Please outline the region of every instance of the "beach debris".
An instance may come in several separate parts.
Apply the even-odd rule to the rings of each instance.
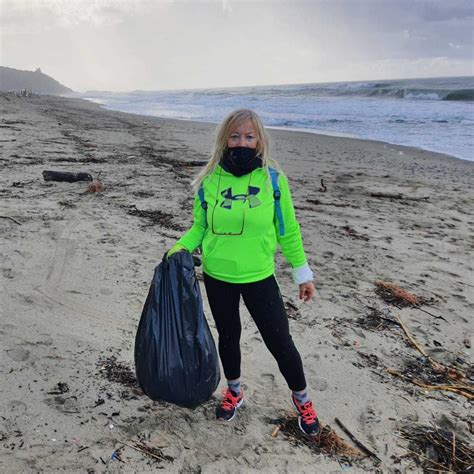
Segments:
[[[400,308],[409,306],[416,307],[425,304],[430,303],[432,300],[417,296],[394,283],[385,281],[374,281],[375,288],[375,293],[382,298],[385,302],[396,306]]]
[[[83,172],[77,172],[79,173],[71,172],[56,171],[48,170],[43,170],[42,174],[45,181],[70,182],[70,183],[74,182],[83,181],[93,181],[93,178],[91,174]]]
[[[192,167],[201,167],[207,165],[207,160],[182,160],[164,156],[164,154],[173,153],[174,149],[156,148],[156,149],[151,145],[145,145],[139,147],[139,155],[147,158],[151,158],[154,166],[172,165],[171,166],[173,170],[177,171],[181,168]]]
[[[128,210],[128,214],[148,219],[151,223],[150,225],[158,224],[166,228],[171,229],[177,231],[181,231],[185,230],[182,226],[174,222],[173,223],[174,215],[164,212],[160,210],[141,210],[136,207],[136,205],[132,205]]]
[[[388,373],[428,390],[450,391],[461,395],[469,399],[474,399],[474,385],[468,376],[461,370],[452,366],[447,366],[435,360],[430,356],[426,352],[410,333],[405,325],[398,315],[397,320],[405,335],[409,341],[422,356],[417,359],[417,363],[407,364],[403,372],[391,368],[387,369]]]
[[[35,182],[37,180],[28,180],[24,181],[17,181],[12,183],[11,186],[17,188],[23,188]]]
[[[298,417],[291,415],[290,416],[275,420],[273,421],[278,424],[279,432],[283,433],[290,441],[293,445],[297,446],[304,444],[317,454],[323,454],[333,456],[342,456],[353,459],[363,457],[363,453],[359,450],[349,445],[341,438],[337,434],[329,425],[321,425],[321,432],[316,438],[310,438],[302,433],[298,425]]]
[[[276,426],[272,432],[271,435],[274,439],[278,434],[280,430],[280,426]]]
[[[6,124],[10,125],[17,124],[22,124],[24,125],[28,123],[23,120],[5,119],[2,118],[1,121],[2,124]],[[27,124],[30,125],[31,125],[31,123]]]
[[[94,180],[93,182],[89,184],[86,190],[86,192],[93,193],[102,192],[106,189],[105,188],[102,182],[98,180]]]
[[[361,234],[359,233],[348,225],[344,225],[346,226],[342,226],[342,228],[348,236],[350,236],[352,239],[359,240],[369,241],[369,237],[365,234]]]
[[[122,452],[125,447],[126,446],[123,446],[119,448],[115,450],[114,450],[111,456],[111,459],[115,461],[118,461],[124,463],[126,462],[122,459]]]
[[[460,385],[456,384],[438,385],[433,385],[427,384],[421,381],[410,376],[406,376],[401,372],[390,368],[386,370],[390,374],[398,377],[405,381],[409,381],[414,384],[418,386],[427,390],[434,391],[447,391],[455,393],[463,396],[471,400],[474,400],[474,389],[473,385]]]
[[[370,195],[372,197],[381,198],[396,199],[401,200],[422,201],[427,201],[430,199],[429,196],[420,197],[412,196],[407,196],[400,193],[396,193],[376,192],[371,192]]]
[[[325,193],[326,191],[327,193],[327,188],[324,183],[323,179],[321,178],[320,184],[321,182],[321,187],[319,188],[319,192]]]
[[[338,207],[348,207],[359,208],[359,206],[353,204],[340,202],[323,202],[318,199],[306,199],[306,203],[307,202],[314,205],[322,205]],[[305,210],[312,210],[311,208],[305,207],[298,207],[298,209]]]
[[[68,384],[64,382],[58,382],[53,390],[49,392],[46,392],[47,394],[52,395],[60,395],[66,393],[70,391]]]
[[[359,362],[352,362],[353,365],[357,367],[370,367],[376,369],[381,369],[379,368],[384,366],[381,362],[379,357],[375,354],[368,354],[357,350],[357,355],[364,359],[365,363],[363,364]]]
[[[400,430],[402,436],[409,441],[408,450],[409,456],[414,460],[425,470],[429,472],[433,471],[466,472],[472,472],[474,464],[474,447],[470,444],[461,438],[453,431],[445,430],[435,426],[429,426],[417,425],[415,426],[408,426]]]
[[[368,307],[369,313],[365,316],[360,317],[356,321],[357,325],[361,328],[374,331],[390,329],[394,326],[399,326],[398,321],[388,317],[376,308],[372,307]]]
[[[23,224],[14,218],[10,216],[6,216],[0,215],[0,218],[12,220],[14,222],[19,225],[21,225]]]
[[[77,452],[79,453],[87,449],[89,449],[89,446],[80,446]]]
[[[183,166],[197,167],[201,167],[206,165],[207,163],[207,161],[197,160],[192,160],[190,161],[182,162]]]
[[[137,388],[137,383],[135,373],[126,363],[118,361],[117,360],[116,356],[111,356],[106,358],[101,358],[97,363],[100,372],[104,375],[106,379],[112,382],[119,383],[128,387],[133,388]]]
[[[359,448],[365,453],[369,456],[374,458],[378,463],[382,462],[380,458],[372,451],[364,445],[361,441],[356,438],[348,428],[344,425],[340,419],[336,417],[335,421],[339,426],[349,437],[354,443]]]
[[[97,398],[99,399],[95,402],[94,407],[95,408],[104,404],[105,402],[106,401],[102,398]]]
[[[142,453],[151,458],[160,462],[166,461],[170,462],[174,461],[175,458],[171,456],[163,454],[162,450],[160,448],[149,445],[142,441],[131,443],[127,443],[126,445],[133,449]]]
[[[69,209],[72,209],[77,207],[75,203],[71,201],[63,200],[59,201],[58,202],[58,203],[61,207]]]
[[[436,373],[446,374],[450,379],[455,380],[466,380],[466,375],[462,372],[455,368],[451,367],[446,367],[442,364],[436,361],[430,356],[426,352],[419,344],[409,332],[407,328],[399,316],[396,316],[397,321],[408,339],[422,356],[424,356],[431,365],[433,369]]]

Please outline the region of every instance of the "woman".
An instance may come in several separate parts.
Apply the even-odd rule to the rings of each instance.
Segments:
[[[219,336],[218,348],[228,386],[223,392],[224,398],[216,409],[216,419],[230,421],[235,417],[237,408],[241,406],[244,395],[240,382],[240,368],[241,356],[239,343],[241,332],[239,301],[241,295],[260,332],[266,345],[277,361],[281,372],[292,392],[291,399],[299,415],[299,426],[304,433],[311,436],[319,435],[320,425],[306,390],[306,383],[301,358],[292,340],[283,301],[274,274],[274,256],[278,242],[287,261],[292,267],[294,280],[299,286],[299,298],[308,301],[314,296],[313,274],[307,263],[286,177],[270,157],[268,136],[258,115],[251,110],[241,109],[231,113],[218,128],[214,149],[209,161],[192,183],[196,195],[194,203],[194,223],[170,251],[169,255],[180,250],[194,251],[197,247],[202,246],[204,281],[209,302]],[[278,188],[273,187],[269,167],[278,168]]]

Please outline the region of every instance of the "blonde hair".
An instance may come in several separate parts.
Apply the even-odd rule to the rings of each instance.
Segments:
[[[237,109],[229,114],[218,127],[216,130],[215,140],[210,159],[207,163],[200,171],[191,183],[194,193],[197,193],[204,179],[208,176],[213,173],[220,161],[223,154],[227,147],[228,138],[232,132],[246,121],[250,121],[254,127],[256,132],[257,144],[256,150],[262,161],[263,166],[267,172],[269,182],[271,180],[268,168],[270,165],[280,170],[281,169],[277,162],[270,157],[270,144],[269,137],[260,118],[254,111],[247,109]]]

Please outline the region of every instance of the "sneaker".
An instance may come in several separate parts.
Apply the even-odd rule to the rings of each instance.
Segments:
[[[291,397],[292,402],[299,414],[298,420],[299,428],[305,435],[309,436],[314,437],[319,435],[321,431],[321,427],[318,418],[317,414],[313,407],[312,401],[309,401],[303,404],[299,404],[292,394]]]
[[[222,395],[225,397],[216,409],[216,419],[226,421],[231,421],[235,417],[237,408],[241,406],[243,402],[243,390],[241,389],[239,396],[233,391],[228,388],[222,390]]]

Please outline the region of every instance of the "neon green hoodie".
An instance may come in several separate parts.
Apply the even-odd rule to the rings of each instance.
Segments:
[[[208,205],[207,213],[202,207],[198,195],[194,201],[194,224],[178,241],[176,246],[182,246],[191,252],[202,244],[203,271],[214,278],[233,283],[247,283],[261,280],[272,275],[274,271],[274,256],[279,243],[286,261],[294,268],[304,266],[306,262],[299,225],[296,219],[287,178],[280,172],[279,177],[280,199],[285,231],[283,236],[279,236],[279,226],[276,218],[272,185],[264,168],[259,168],[244,176],[236,177],[218,165],[214,172],[203,180],[204,197]]]

